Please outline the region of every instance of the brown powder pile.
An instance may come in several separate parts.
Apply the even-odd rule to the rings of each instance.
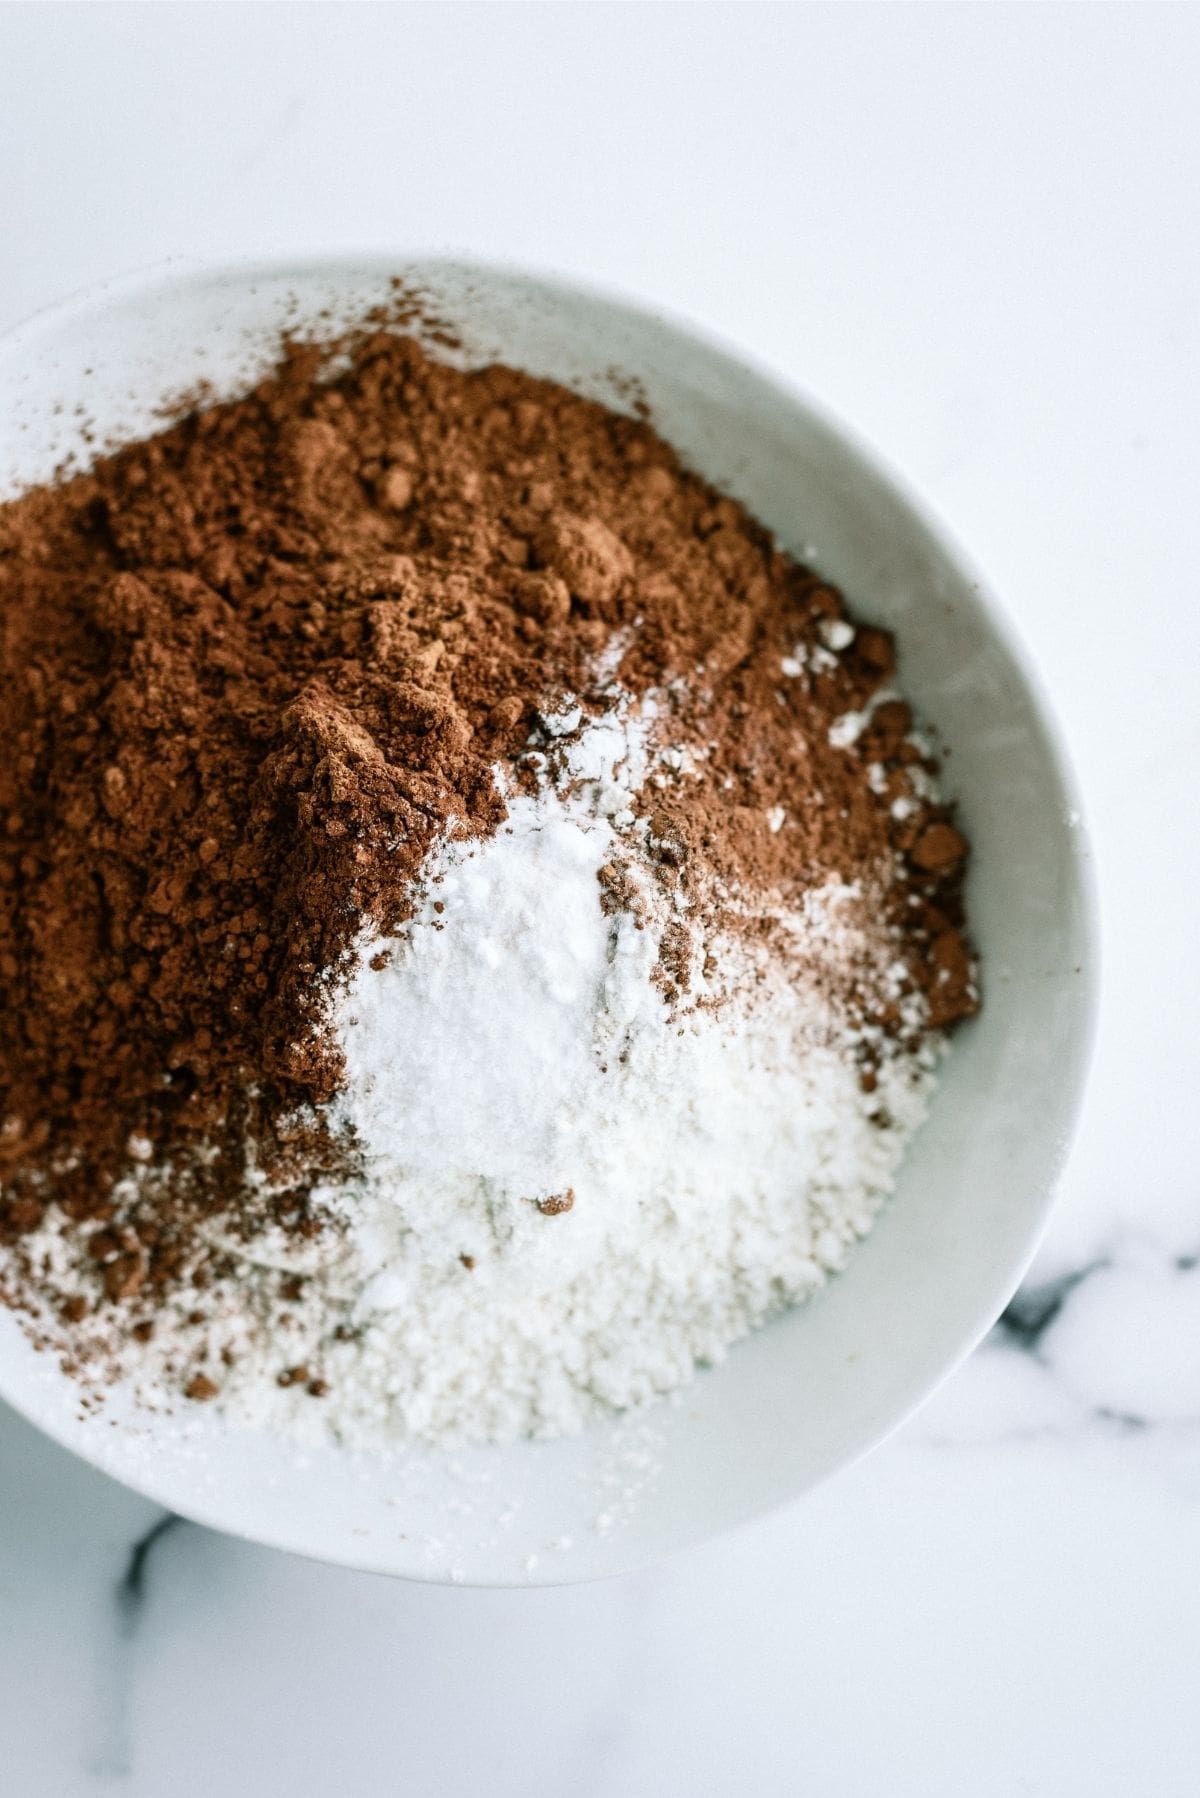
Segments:
[[[414,883],[430,846],[447,831],[488,835],[505,816],[491,769],[516,760],[565,693],[598,708],[597,655],[621,645],[615,677],[630,694],[659,693],[671,742],[691,745],[702,779],[643,796],[662,879],[688,890],[702,928],[667,945],[661,977],[668,998],[681,1003],[707,930],[753,927],[830,876],[862,878],[897,935],[910,991],[925,994],[931,1027],[949,1026],[976,1007],[959,897],[966,845],[945,812],[922,797],[929,763],[900,699],[877,703],[857,741],[829,740],[834,722],[867,707],[894,672],[890,637],[847,622],[839,593],[781,553],[741,508],[688,473],[650,427],[507,367],[463,373],[428,357],[416,340],[374,330],[331,352],[298,344],[246,399],[200,408],[156,437],[104,457],[93,470],[0,508],[0,1071],[0,1235],[13,1242],[36,1228],[53,1197],[91,1238],[99,1298],[143,1304],[181,1273],[204,1284],[191,1237],[195,1218],[242,1204],[247,1156],[275,1176],[274,1218],[311,1230],[310,1185],[346,1158],[312,1113],[338,1089],[339,1055],[320,1030],[323,1003],[365,919],[387,932],[412,913]],[[131,1210],[117,1211],[112,1185],[132,1165],[163,1170]],[[605,905],[626,904],[620,867],[605,870]],[[871,1012],[886,1030],[902,1028],[896,1004]]]

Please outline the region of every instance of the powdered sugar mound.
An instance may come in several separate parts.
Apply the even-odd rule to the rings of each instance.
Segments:
[[[608,960],[609,943],[600,918],[598,871],[607,854],[611,831],[571,817],[559,802],[522,799],[512,802],[508,825],[487,844],[456,846],[443,853],[423,909],[406,935],[387,944],[391,964],[377,971],[363,958],[335,1017],[349,1079],[338,1112],[356,1131],[372,1157],[419,1173],[445,1170],[449,1145],[469,1171],[537,1187],[542,1171],[553,1181],[568,1160],[576,1120],[572,1101],[594,1078],[592,1038],[607,985],[621,1006],[653,995],[640,968],[624,971],[620,955]]]
[[[772,1312],[816,1289],[869,1227],[929,1099],[934,1054],[883,1056],[872,1094],[860,1089],[856,1035],[822,977],[864,950],[852,888],[820,889],[793,923],[806,939],[803,979],[740,942],[717,945],[727,1002],[672,1014],[653,976],[670,902],[644,878],[639,913],[603,911],[600,871],[635,836],[615,823],[646,765],[638,724],[608,719],[584,729],[554,784],[510,800],[508,825],[486,842],[447,841],[427,866],[423,907],[400,938],[367,942],[333,1016],[348,1074],[336,1121],[356,1134],[363,1155],[363,1180],[327,1196],[346,1228],[326,1274],[340,1292],[353,1292],[351,1343],[320,1349],[330,1393],[321,1411],[346,1436],[382,1429],[444,1440],[578,1430],[596,1410],[635,1405],[680,1384]]]
[[[573,1058],[551,1073],[526,1114],[505,1115],[493,1139],[483,1115],[442,1137],[437,1158],[417,1126],[417,1162],[409,1161],[404,1129],[371,1110],[367,1183],[354,1197],[353,1259],[364,1281],[355,1317],[366,1333],[331,1395],[345,1422],[356,1407],[421,1434],[506,1436],[578,1429],[598,1407],[636,1404],[681,1383],[771,1312],[811,1291],[843,1263],[887,1192],[907,1136],[923,1115],[931,1075],[898,1062],[884,1066],[876,1093],[864,1096],[835,1020],[814,996],[780,989],[736,1021],[703,1015],[679,1029],[651,1015],[628,1028],[620,1060],[583,1067]],[[394,1036],[371,1036],[361,1022],[347,1029],[357,1087],[367,1066],[409,1065]],[[398,1004],[413,1022],[435,990],[416,983],[401,997],[411,966],[399,961],[390,972]],[[557,1192],[571,1194],[571,1209],[546,1215],[546,1170]],[[609,1032],[601,986],[597,984],[593,1041]],[[528,1090],[518,1074],[509,1094]]]

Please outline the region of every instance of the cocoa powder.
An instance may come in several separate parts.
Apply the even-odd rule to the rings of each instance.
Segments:
[[[910,990],[925,994],[931,1027],[949,1027],[977,1005],[960,898],[967,843],[913,775],[930,762],[901,700],[876,704],[856,742],[830,741],[833,722],[869,707],[895,670],[889,634],[848,622],[840,593],[784,554],[742,508],[689,473],[651,427],[508,367],[462,372],[431,357],[415,338],[368,329],[336,349],[291,342],[276,371],[241,401],[201,406],[157,436],[105,456],[89,471],[0,507],[0,655],[6,694],[0,735],[0,1233],[12,1240],[36,1228],[51,1197],[92,1237],[98,1302],[145,1313],[155,1290],[184,1276],[204,1284],[192,1224],[216,1208],[261,1223],[245,1184],[251,1165],[273,1175],[269,1217],[299,1231],[319,1228],[310,1190],[352,1151],[324,1135],[318,1110],[337,1091],[341,1062],[320,1028],[323,1002],[365,920],[387,933],[409,916],[422,860],[443,833],[490,834],[505,817],[493,766],[512,767],[565,693],[599,707],[598,652],[622,644],[614,678],[633,695],[656,691],[672,741],[693,747],[701,780],[643,797],[662,880],[686,887],[707,927],[770,928],[769,914],[829,877],[865,878],[897,932]],[[662,984],[672,1003],[686,1002],[698,940],[682,934],[663,951]],[[114,1184],[132,1167],[157,1169],[132,1208],[114,1202]],[[602,873],[605,906],[631,905],[619,866]],[[900,1029],[896,1006],[875,1021]]]

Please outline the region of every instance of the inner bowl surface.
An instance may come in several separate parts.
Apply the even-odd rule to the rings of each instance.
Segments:
[[[65,1446],[176,1512],[270,1545],[406,1577],[483,1584],[542,1584],[596,1577],[638,1566],[791,1499],[875,1445],[958,1363],[1000,1311],[1032,1255],[1064,1156],[1085,1070],[1095,985],[1090,873],[1070,777],[1035,685],[970,567],[873,458],[773,376],[680,323],[560,281],[460,262],[367,260],[214,269],[178,266],[103,287],[36,318],[0,342],[0,498],[50,476],[68,452],[86,460],[95,443],[158,429],[164,401],[206,381],[220,395],[241,390],[272,361],[281,325],[317,322],[327,331],[387,296],[392,276],[425,289],[462,336],[457,361],[503,360],[566,383],[621,410],[644,398],[659,430],[702,475],[743,501],[782,542],[845,589],[852,612],[898,633],[901,686],[951,751],[945,778],[975,849],[967,904],[983,962],[984,1012],[958,1034],[927,1123],[905,1161],[896,1195],[846,1271],[816,1298],[747,1340],[675,1399],[558,1442],[440,1452],[408,1448],[386,1456],[295,1449],[275,1438],[234,1430],[201,1406],[152,1420],[115,1396],[98,1418],[80,1416],[77,1388],[0,1307],[0,1395]]]

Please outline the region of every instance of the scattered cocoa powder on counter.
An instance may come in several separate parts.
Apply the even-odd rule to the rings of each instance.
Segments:
[[[572,1188],[562,1192],[551,1194],[536,1201],[537,1208],[541,1214],[548,1217],[561,1215],[571,1210],[576,1199]]]
[[[202,406],[155,437],[103,456],[92,469],[0,507],[0,1025],[0,1237],[17,1246],[55,1200],[90,1242],[95,1288],[69,1307],[113,1307],[135,1333],[151,1329],[157,1293],[221,1273],[226,1264],[198,1227],[210,1215],[312,1235],[323,1226],[313,1191],[351,1165],[355,1149],[321,1121],[344,1071],[321,1017],[366,922],[386,936],[411,917],[422,866],[437,841],[491,837],[506,819],[497,764],[527,788],[530,743],[552,758],[560,706],[602,709],[606,684],[658,699],[665,733],[688,754],[696,779],[639,794],[661,882],[685,895],[705,929],[664,939],[659,981],[670,1003],[685,1004],[706,931],[774,929],[771,914],[827,880],[889,871],[879,898],[899,936],[904,992],[923,995],[927,1028],[949,1028],[978,1005],[960,898],[968,843],[929,792],[934,765],[905,704],[889,693],[896,655],[887,632],[854,623],[835,588],[785,555],[741,507],[688,472],[650,426],[509,367],[464,372],[430,356],[415,338],[369,328],[337,347],[288,343],[277,370],[242,400]],[[601,871],[604,906],[633,911],[637,898],[616,862]],[[215,1397],[214,1381],[198,1372],[183,1383],[192,1399]],[[285,1377],[319,1396],[326,1382],[297,1366]],[[884,1030],[905,1028],[895,1005],[872,1016]],[[568,1191],[539,1204],[547,1216],[571,1208]]]

